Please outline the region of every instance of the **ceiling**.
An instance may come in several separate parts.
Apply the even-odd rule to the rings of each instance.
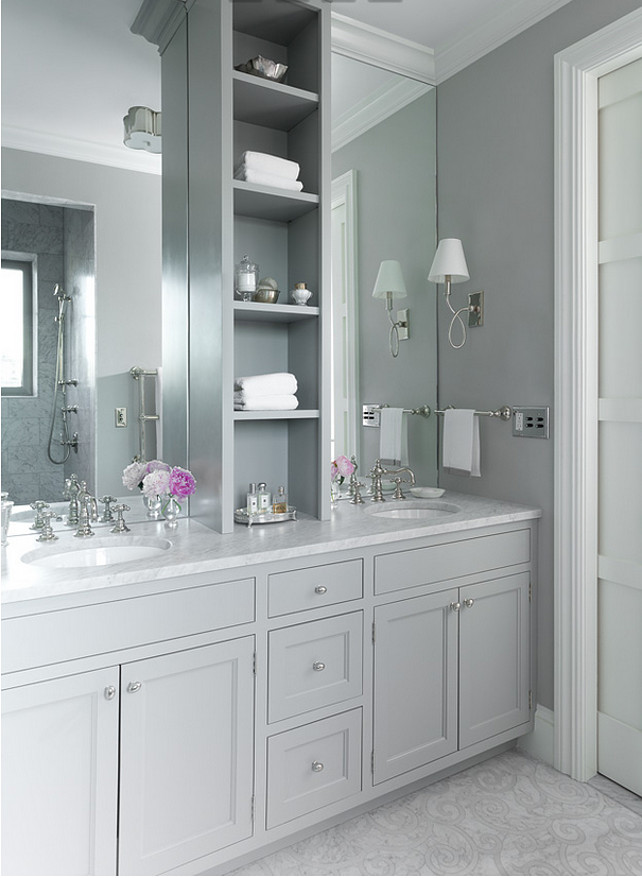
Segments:
[[[142,0],[1,0],[2,28],[2,144],[7,146],[159,173],[161,158],[122,146],[122,118],[130,106],[141,105],[160,110],[160,60],[156,47],[129,31]],[[570,0],[328,0],[333,12],[397,37],[402,52],[415,44],[433,49],[437,83],[558,8]]]

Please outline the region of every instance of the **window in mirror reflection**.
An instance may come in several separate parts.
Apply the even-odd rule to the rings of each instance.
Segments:
[[[0,324],[0,359],[2,396],[34,396],[34,373],[33,360],[34,356],[33,333],[34,316],[33,307],[33,261],[3,258],[0,277],[0,307],[3,318]]]

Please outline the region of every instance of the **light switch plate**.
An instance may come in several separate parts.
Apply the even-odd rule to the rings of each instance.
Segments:
[[[512,432],[513,436],[524,438],[535,438],[548,439],[550,427],[550,407],[517,406],[512,406],[512,410],[513,414],[512,419],[513,427]]]
[[[123,428],[127,426],[127,407],[117,407],[115,410],[115,426]]]

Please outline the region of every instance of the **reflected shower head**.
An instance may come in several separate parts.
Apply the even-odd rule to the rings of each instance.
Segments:
[[[56,283],[54,287],[53,295],[58,299],[58,315],[54,318],[55,322],[59,322],[63,319],[67,304],[67,303],[71,301],[71,297],[67,295],[60,284]]]

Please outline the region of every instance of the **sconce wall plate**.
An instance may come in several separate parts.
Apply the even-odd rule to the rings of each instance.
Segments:
[[[477,292],[468,294],[468,304],[469,308],[468,317],[468,327],[471,328],[483,326],[484,310],[484,291]]]

